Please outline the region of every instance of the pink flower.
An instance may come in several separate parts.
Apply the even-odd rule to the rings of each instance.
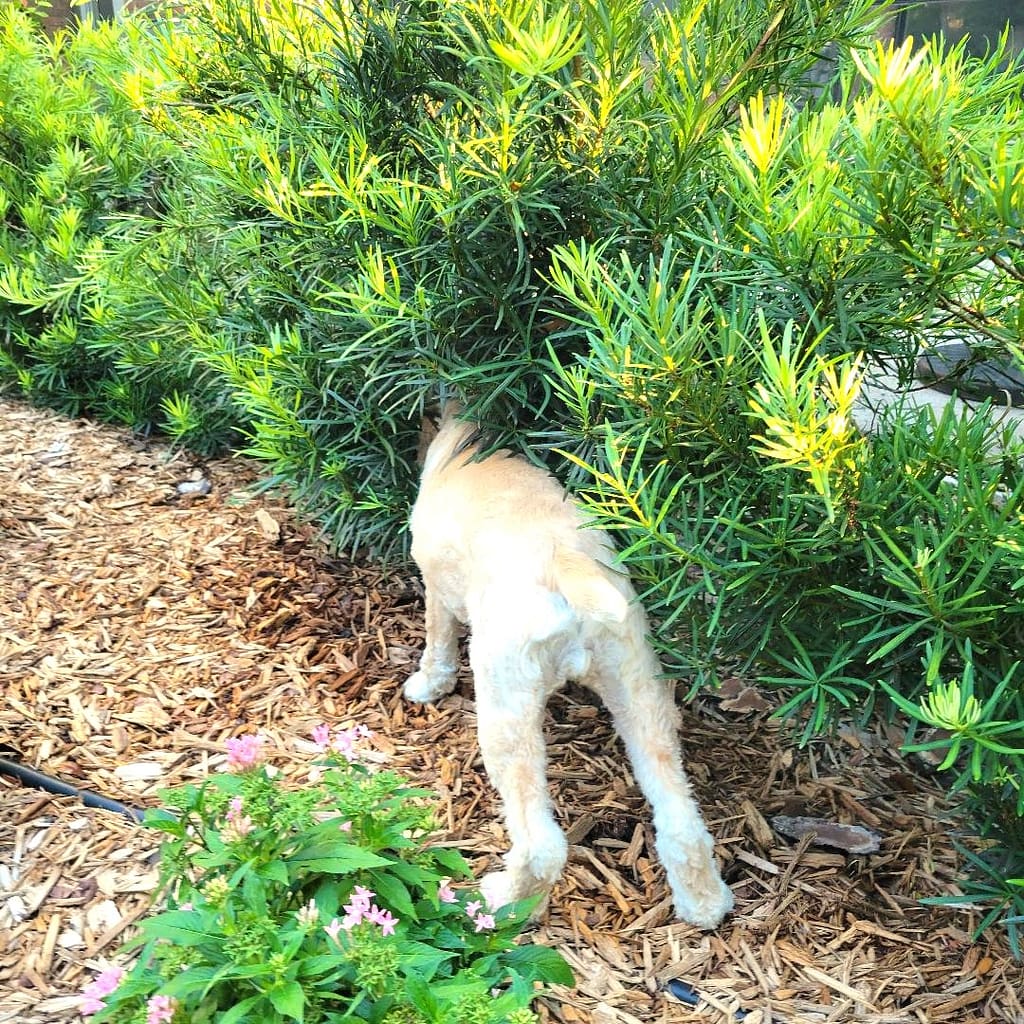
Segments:
[[[355,738],[349,729],[338,733],[335,737],[331,744],[331,748],[335,753],[339,754],[350,761],[354,759],[354,750]]]
[[[235,797],[229,803],[229,807],[226,816],[226,823],[221,830],[221,836],[224,841],[229,843],[239,841],[254,831],[255,826],[250,816],[242,814],[243,801],[241,797]]]
[[[227,766],[229,771],[245,771],[255,767],[263,762],[263,739],[255,735],[246,735],[241,737],[228,739],[225,745],[227,753]]]
[[[343,822],[339,826],[339,830],[347,833],[351,832],[352,828],[352,821],[348,820]]]
[[[481,901],[476,900],[468,902],[465,907],[465,911],[468,917],[473,918],[476,916],[481,909],[483,905]]]
[[[399,920],[394,918],[390,911],[385,909],[383,910],[374,905],[367,915],[367,919],[373,923],[379,925],[383,936],[392,935]]]
[[[114,992],[120,983],[124,976],[125,972],[123,968],[119,966],[114,966],[104,971],[97,977],[93,983],[95,987],[97,995],[104,996],[108,995]]]
[[[321,724],[312,729],[312,739],[321,752],[326,750],[330,742],[330,728],[325,724]]]
[[[125,973],[124,969],[118,966],[114,966],[102,972],[89,984],[84,988],[79,1009],[84,1016],[90,1016],[105,1008],[104,997],[110,995],[117,988]]]
[[[234,843],[242,841],[246,837],[256,828],[248,815],[225,823],[221,830],[221,837],[225,843]]]
[[[475,931],[479,932],[492,929],[495,927],[494,917],[489,914],[478,914],[475,918]]]
[[[83,1016],[88,1017],[106,1008],[106,1005],[103,1000],[93,996],[83,994],[80,1000],[79,1007],[79,1011]]]
[[[167,995],[154,995],[147,1003],[147,1011],[146,1024],[170,1024],[174,1016],[177,1001]]]
[[[341,925],[348,930],[361,923],[371,910],[371,901],[375,894],[372,890],[357,885],[350,896],[350,902],[342,907],[347,913]]]
[[[354,901],[343,906],[346,913],[343,923],[346,930],[350,929],[361,922],[366,914],[369,910],[369,906],[364,906],[358,902]]]
[[[338,935],[343,926],[341,922],[340,923],[336,917],[328,925],[324,926],[324,930],[330,939],[336,942],[338,941]]]
[[[451,879],[446,877],[439,880],[437,896],[440,902],[450,904],[457,902],[457,895],[453,889],[448,885]]]
[[[355,760],[355,747],[358,742],[371,736],[371,731],[364,725],[357,725],[347,729],[338,731],[331,744],[332,751],[351,761]]]

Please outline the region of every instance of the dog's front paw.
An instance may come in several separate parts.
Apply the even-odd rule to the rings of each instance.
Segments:
[[[489,910],[497,910],[519,899],[516,882],[512,873],[508,871],[496,871],[486,875],[481,879],[479,888]]]
[[[431,703],[440,699],[453,691],[457,682],[457,672],[442,672],[428,673],[421,669],[410,676],[403,688],[403,694],[409,700],[420,703]]]
[[[510,870],[491,872],[481,879],[480,889],[489,910],[496,911],[514,902],[544,891],[544,896],[530,914],[532,919],[539,918],[545,911],[549,902],[547,890],[541,887],[525,884]]]

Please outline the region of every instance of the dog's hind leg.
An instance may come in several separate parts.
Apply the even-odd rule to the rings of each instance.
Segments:
[[[502,796],[507,830],[512,844],[503,871],[490,874],[481,881],[481,891],[493,909],[540,892],[546,893],[560,876],[567,857],[567,842],[554,817],[546,775],[546,751],[543,729],[544,708],[550,691],[535,664],[531,665],[529,657],[495,657],[495,651],[480,652],[486,640],[474,634],[470,643],[470,660],[473,667],[480,748],[489,777]]]
[[[714,845],[683,769],[678,732],[678,712],[667,683],[659,677],[659,664],[645,641],[642,616],[633,620],[634,627],[627,636],[610,639],[594,657],[593,667],[585,682],[599,693],[613,715],[615,726],[625,745],[639,786],[652,806],[658,856],[665,869],[678,917],[706,930],[716,927],[733,906],[732,893],[722,880],[714,856]]]
[[[457,684],[458,622],[429,585],[426,589],[425,604],[426,641],[419,668],[406,682],[403,691],[405,697],[416,702],[433,702],[452,692]]]

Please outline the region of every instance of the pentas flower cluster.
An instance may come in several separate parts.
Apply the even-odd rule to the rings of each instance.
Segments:
[[[458,901],[457,893],[450,887],[451,877],[444,877],[439,881],[437,895],[440,903],[453,904]]]
[[[358,759],[356,749],[359,742],[370,737],[373,733],[364,725],[360,724],[347,729],[337,728],[332,738],[330,727],[325,724],[320,724],[312,730],[312,738],[321,753],[331,752],[340,755],[350,762]]]
[[[365,922],[379,926],[383,936],[393,935],[399,919],[395,918],[389,910],[379,908],[376,904],[370,903],[376,894],[371,890],[357,885],[350,897],[350,902],[344,905],[345,915],[340,922],[336,917],[324,930],[332,940],[337,941],[340,930],[350,931],[357,926]]]
[[[495,923],[493,915],[481,912],[484,905],[481,900],[474,900],[466,903],[464,908],[467,915],[474,923],[476,933],[494,929]],[[439,881],[437,895],[440,903],[453,904],[458,902],[457,892],[450,887],[451,878],[445,877]]]
[[[175,816],[160,819],[160,826],[174,837],[165,846],[177,864],[185,863],[167,910],[142,923],[144,937],[152,943],[152,963],[139,961],[130,973],[117,966],[104,971],[83,989],[80,1010],[88,1023],[96,1013],[119,1024],[182,1024],[211,1017],[209,1007],[235,1007],[240,997],[253,1002],[246,1016],[269,1023],[299,1019],[319,1024],[334,1014],[309,1014],[327,998],[351,999],[351,1009],[368,1005],[379,1020],[385,998],[397,1008],[413,1007],[394,975],[403,956],[434,936],[438,923],[461,938],[491,986],[516,969],[486,965],[513,945],[481,899],[453,889],[450,877],[438,877],[442,865],[462,870],[462,859],[438,855],[425,848],[415,855],[424,873],[417,893],[428,898],[423,921],[406,913],[401,920],[377,902],[374,890],[355,884],[342,908],[336,896],[327,903],[338,882],[334,870],[347,875],[350,846],[362,842],[371,847],[359,824],[344,818],[340,808],[356,809],[404,840],[395,859],[396,873],[388,876],[384,860],[377,889],[404,877],[397,871],[405,837],[423,829],[424,811],[398,775],[370,772],[357,762],[359,744],[371,735],[365,725],[334,729],[321,724],[312,733],[322,759],[318,791],[274,789],[277,770],[265,760],[263,737],[249,734],[226,741],[227,773],[213,776],[203,788],[189,787],[175,794]],[[249,908],[248,895],[236,882],[243,863],[269,920],[285,937],[289,954],[261,946],[241,947],[232,929],[240,911]],[[203,970],[182,972],[183,959],[175,946],[183,914],[194,915],[196,929],[212,939],[187,960]],[[248,973],[241,984],[231,981],[240,950],[253,958],[253,977],[264,977],[266,989],[255,994]],[[263,866],[289,864],[292,857],[304,884],[299,891]],[[486,1018],[520,1024],[536,1020],[529,1010],[507,1012],[503,1006]],[[284,995],[276,980],[288,961],[293,956],[299,978]],[[216,871],[190,870],[188,856],[214,853]],[[323,872],[309,871],[309,858],[329,862],[332,834],[339,849],[337,864],[327,863]],[[345,991],[336,997],[339,963],[353,965]],[[503,985],[490,993],[512,1007],[517,997]],[[474,1004],[474,995],[449,999],[454,1020],[463,1001]],[[527,970],[526,980],[544,980],[546,973]],[[470,990],[478,968],[464,967]],[[161,993],[173,976],[172,995]],[[191,822],[196,815],[203,821],[202,829]],[[375,840],[382,850],[394,849]]]
[[[487,914],[481,912],[483,905],[482,901],[475,900],[467,903],[465,907],[466,914],[474,923],[476,932],[481,932],[487,930],[492,930],[495,926],[495,921],[493,915]]]
[[[85,1017],[88,1018],[106,1008],[105,998],[116,990],[126,973],[123,968],[116,966],[103,971],[90,983],[84,988],[78,1011]],[[169,1024],[173,1022],[178,1002],[171,997],[157,994],[151,997],[146,1003],[146,1024]]]
[[[146,1024],[172,1024],[177,1004],[177,1000],[165,995],[155,995],[147,1001],[147,1011]]]
[[[225,745],[227,753],[227,770],[239,772],[249,770],[263,763],[265,756],[263,750],[263,738],[256,735],[245,735],[240,737],[228,739]]]
[[[250,816],[242,813],[244,800],[240,797],[235,797],[230,800],[228,810],[225,817],[225,824],[221,829],[220,833],[223,840],[228,843],[236,842],[242,840],[254,830],[255,826]]]
[[[124,969],[118,966],[114,966],[103,971],[90,983],[84,988],[79,1008],[83,1016],[90,1016],[107,1007],[104,999],[116,990],[125,973]]]

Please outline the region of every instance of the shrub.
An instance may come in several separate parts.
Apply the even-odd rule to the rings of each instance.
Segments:
[[[441,384],[471,394],[478,412],[507,434],[533,424],[551,401],[549,346],[567,359],[587,349],[584,331],[565,332],[548,279],[552,250],[572,238],[620,238],[638,253],[688,220],[719,130],[756,89],[800,83],[828,40],[850,38],[868,6],[830,1],[754,18],[737,3],[707,5],[688,28],[665,11],[648,18],[643,3],[603,0],[574,7],[420,2],[401,4],[261,5],[257,20],[247,0],[192,6],[185,27],[167,26],[160,61],[188,86],[180,103],[166,109],[167,128],[188,152],[204,195],[175,214],[175,231],[194,235],[202,222],[222,224],[216,271],[196,281],[206,305],[231,294],[231,312],[194,333],[197,357],[220,376],[250,429],[246,451],[266,461],[341,547],[368,546],[382,553],[404,546],[403,526],[414,487],[418,413]],[[715,98],[702,89],[703,80],[726,83]]]
[[[891,409],[870,438],[854,428],[855,401],[871,364],[908,383],[918,351],[951,335],[967,336],[981,353],[1020,357],[1022,274],[1020,159],[1013,137],[1024,77],[1002,47],[982,62],[932,43],[913,53],[909,44],[860,54],[842,104],[792,106],[783,95],[753,98],[721,140],[720,167],[698,221],[640,261],[614,242],[564,245],[553,253],[552,283],[569,306],[564,315],[588,331],[589,350],[556,370],[559,393],[570,411],[562,445],[590,477],[583,494],[600,522],[623,532],[627,559],[644,585],[669,662],[701,683],[714,680],[722,659],[748,667],[789,694],[782,711],[801,722],[805,742],[840,712],[864,714],[886,694],[916,722],[945,731],[924,745],[945,748],[955,790],[966,789],[996,849],[974,862],[990,865],[983,894],[1010,925],[1015,949],[1024,901],[1019,833],[1024,807],[1024,621],[1019,595],[1024,537],[1024,444],[981,409],[975,419]]]
[[[93,1021],[275,1022],[293,1020],[316,1024],[352,1019],[380,1024],[445,1024],[453,1020],[490,1024],[526,1024],[537,1019],[529,1009],[537,981],[572,984],[572,975],[563,959],[550,948],[513,943],[528,918],[530,903],[513,905],[493,915],[448,882],[471,874],[456,851],[424,845],[435,823],[426,796],[391,771],[368,772],[356,759],[365,729],[338,730],[332,740],[326,725],[315,732],[327,759],[312,768],[307,787],[289,789],[263,760],[261,741],[251,735],[228,741],[228,772],[163,794],[170,809],[148,814],[146,824],[167,834],[160,856],[167,906],[141,922],[140,936],[127,945],[140,953],[130,971],[114,966],[101,973],[84,991],[82,1010]]]
[[[157,229],[170,209],[188,201],[188,168],[181,163],[174,141],[150,124],[146,114],[161,102],[174,102],[175,86],[166,82],[153,60],[153,47],[142,27],[83,24],[75,34],[42,35],[16,4],[0,6],[0,45],[5,59],[0,85],[4,158],[0,163],[0,373],[26,395],[73,415],[86,410],[143,431],[158,427],[203,451],[221,446],[233,437],[238,417],[193,355],[191,335],[220,308],[191,286],[195,240]],[[217,254],[213,246],[203,248],[202,262]]]

